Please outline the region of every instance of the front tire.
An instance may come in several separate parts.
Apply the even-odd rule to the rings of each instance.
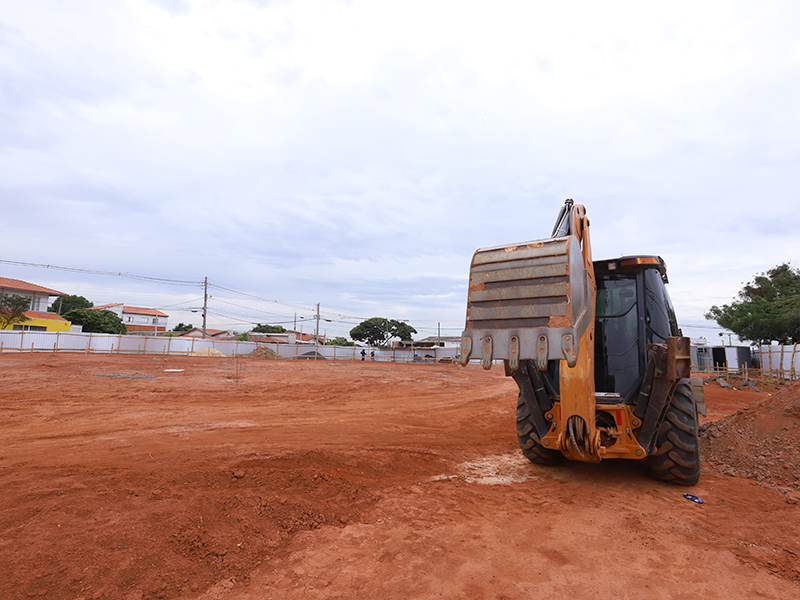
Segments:
[[[545,448],[531,435],[534,431],[534,425],[530,415],[530,412],[524,399],[522,393],[519,393],[516,415],[518,442],[524,456],[529,459],[532,463],[546,465],[555,465],[560,463],[564,458],[561,452]]]
[[[681,485],[693,485],[698,482],[701,468],[699,449],[698,419],[690,380],[684,379],[679,382],[671,399],[665,418],[658,431],[656,439],[656,451],[646,459],[649,472],[654,478]]]

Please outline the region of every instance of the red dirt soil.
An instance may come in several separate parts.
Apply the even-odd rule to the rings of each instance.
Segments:
[[[727,390],[723,395],[732,401],[741,398],[741,405],[734,413],[702,426],[701,435],[702,456],[714,465],[717,470],[731,476],[739,475],[753,479],[765,486],[775,487],[786,496],[789,503],[797,503],[800,499],[800,408],[800,381],[778,389],[765,388],[761,393]],[[710,382],[704,387],[714,395],[719,387],[716,383]]]
[[[598,465],[569,462],[555,468],[532,465],[520,455],[515,436],[516,385],[501,370],[434,365],[147,356],[4,354],[0,356],[0,574],[0,599],[202,599],[206,600],[432,598],[510,599],[540,597],[679,599],[683,598],[800,598],[800,505],[793,503],[797,468],[797,386],[759,393],[706,388],[708,411],[702,442],[706,453],[700,484],[691,488],[675,487],[647,478],[639,461],[606,461]],[[754,450],[776,463],[775,467],[740,466]],[[686,491],[704,499],[704,505],[685,500]]]

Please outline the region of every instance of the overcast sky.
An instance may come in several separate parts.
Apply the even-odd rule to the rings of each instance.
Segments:
[[[161,308],[171,320],[198,323],[203,277],[210,282],[209,327],[247,330],[254,322],[283,323],[310,316],[319,301],[327,335],[343,335],[364,317],[407,319],[421,334],[459,335],[464,323],[469,265],[474,249],[547,237],[565,197],[587,206],[596,259],[639,253],[660,255],[668,262],[671,294],[685,333],[720,340],[703,316],[711,305],[730,302],[751,277],[785,261],[800,267],[800,4],[793,2],[436,2],[329,2],[142,0],[0,1],[0,259],[196,282],[185,286],[0,263],[0,276],[22,279],[92,300]]]

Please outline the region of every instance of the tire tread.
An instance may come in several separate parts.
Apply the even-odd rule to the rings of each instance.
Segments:
[[[530,412],[524,399],[520,392],[518,399],[516,415],[518,442],[524,456],[533,463],[544,465],[555,465],[560,463],[564,458],[561,452],[548,449],[544,447],[530,435],[534,430],[534,426],[530,418]]]
[[[677,386],[670,401],[666,416],[657,433],[655,452],[647,457],[648,470],[653,477],[661,480],[683,485],[694,485],[699,481],[701,463],[699,453],[698,420],[689,380],[684,379]]]

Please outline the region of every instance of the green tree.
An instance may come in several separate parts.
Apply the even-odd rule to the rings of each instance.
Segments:
[[[181,322],[174,327],[172,331],[176,333],[179,333],[189,331],[193,329],[195,327],[191,324],[185,324]]]
[[[355,342],[348,340],[343,337],[337,337],[332,339],[325,342],[325,345],[346,346],[355,346]]]
[[[78,309],[74,309],[61,316],[67,320],[74,324],[83,325],[83,332],[98,333],[104,333],[123,334],[127,333],[125,326],[119,317],[113,312],[106,310]]]
[[[277,325],[278,326],[265,324],[257,324],[251,331],[254,333],[283,333],[287,331],[284,327]]]
[[[773,340],[785,344],[800,342],[800,270],[792,268],[787,262],[757,276],[740,291],[737,300],[722,306],[713,306],[705,316],[709,319],[714,320],[721,326],[735,333],[740,339],[755,342],[768,343]]]
[[[95,305],[83,296],[73,295],[68,295],[56,300],[52,305],[47,308],[48,312],[56,313],[56,312],[62,315],[74,309],[88,309]]]
[[[244,333],[235,338],[238,341],[242,341],[244,342],[249,341],[249,335],[248,333]]]
[[[9,295],[0,295],[0,330],[12,328],[14,324],[22,323],[30,319],[24,313],[30,309],[31,303],[31,299],[17,295],[11,294]]]
[[[355,327],[350,332],[350,337],[355,340],[361,341],[374,346],[387,346],[392,338],[398,338],[405,341],[411,341],[411,334],[418,333],[415,329],[406,323],[400,321],[387,319],[379,317],[374,317],[364,321]]]

